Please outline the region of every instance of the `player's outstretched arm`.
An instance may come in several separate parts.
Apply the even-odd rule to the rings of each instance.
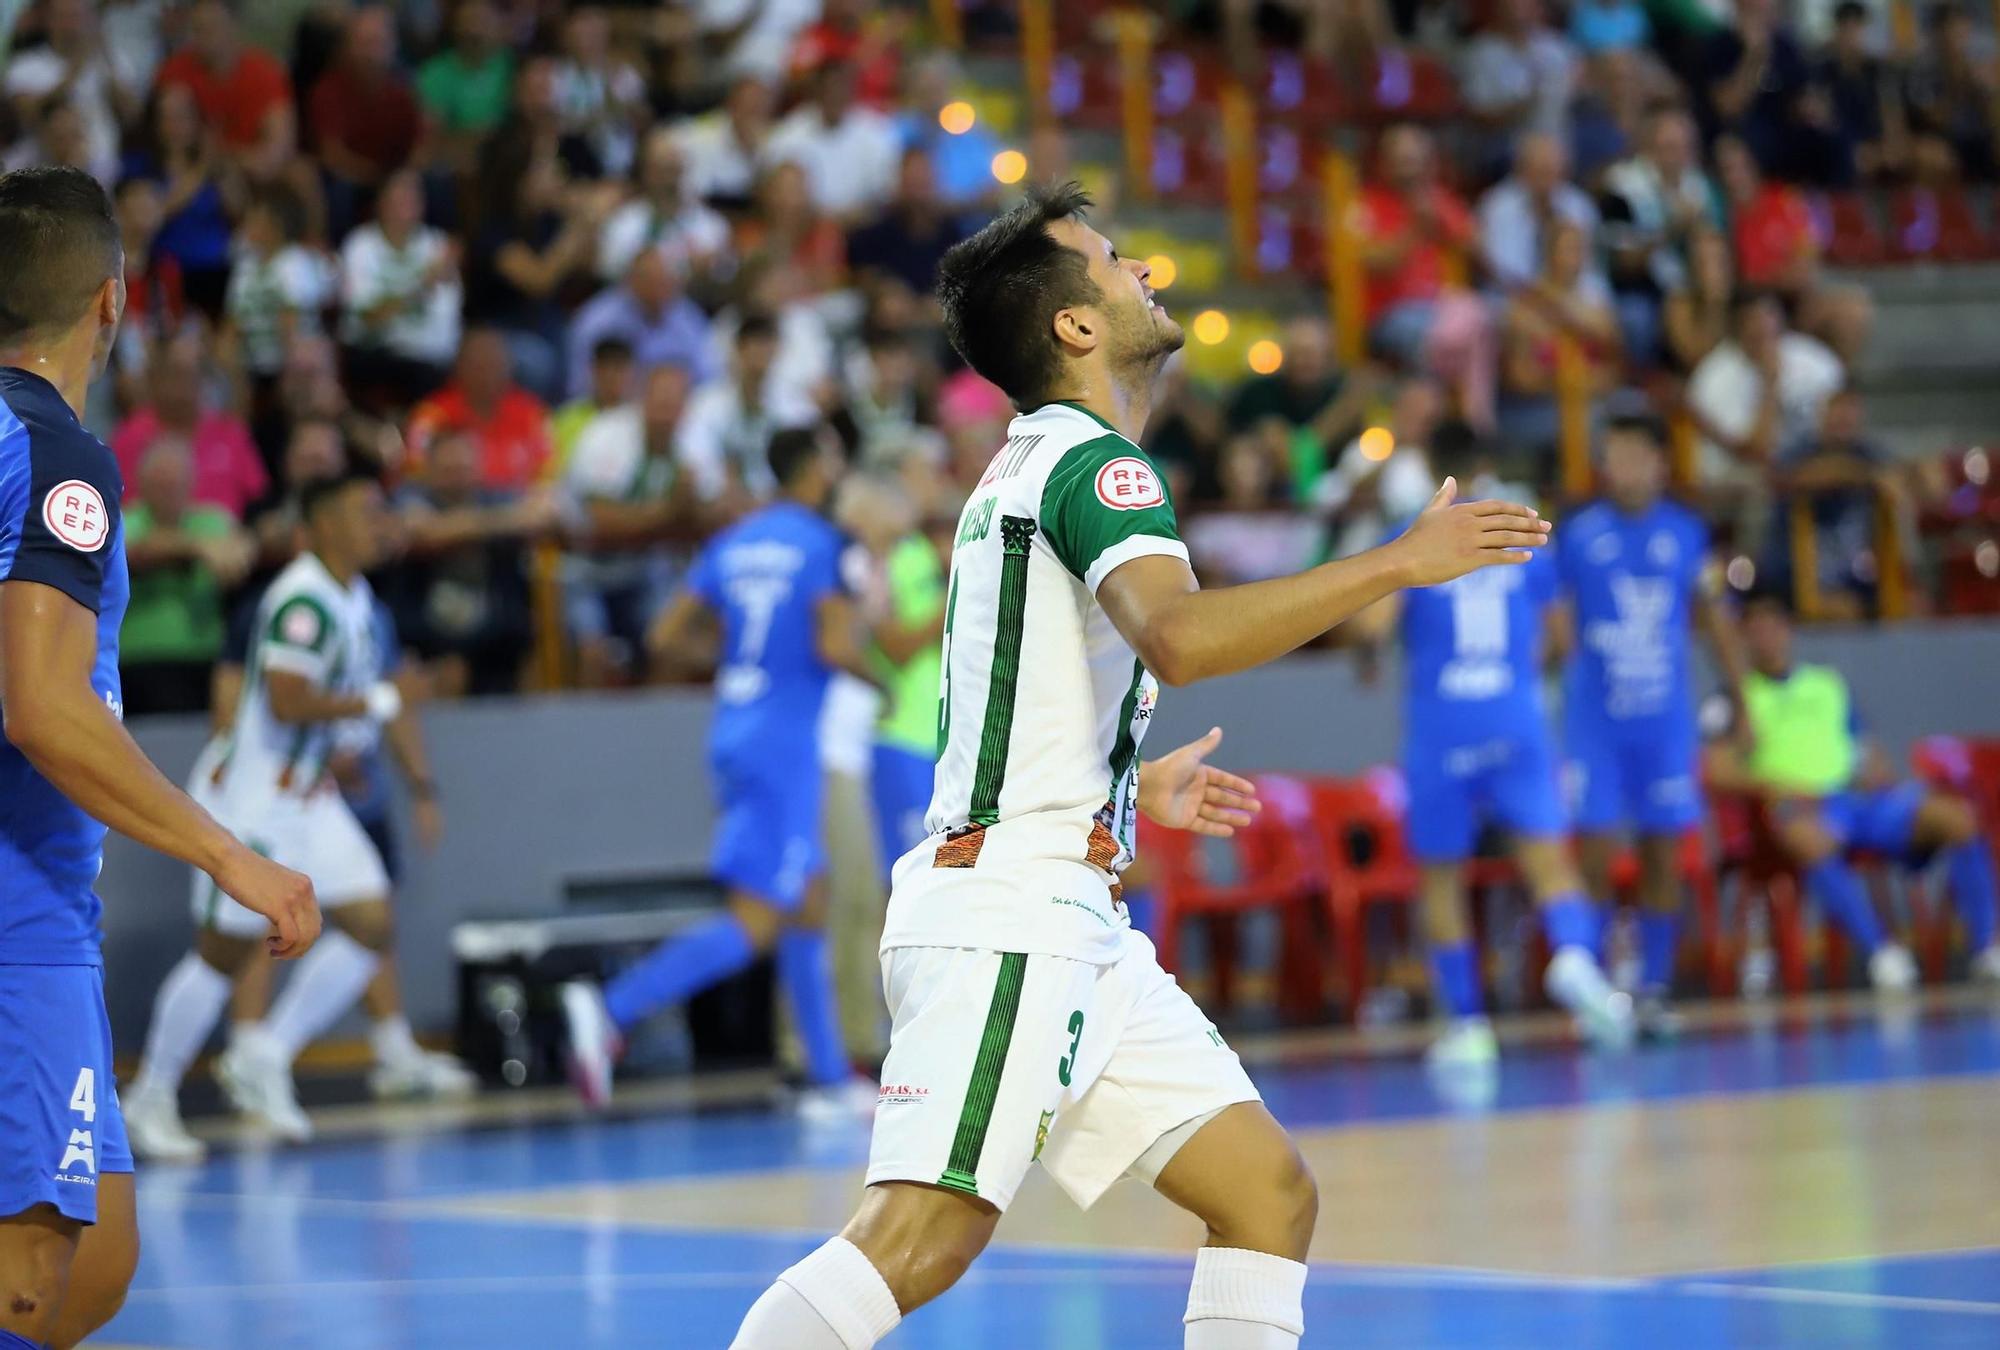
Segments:
[[[1456,485],[1450,478],[1402,536],[1378,548],[1288,577],[1207,591],[1200,590],[1188,564],[1173,556],[1147,555],[1121,564],[1098,586],[1097,599],[1116,627],[1158,679],[1174,686],[1257,667],[1293,650],[1399,589],[1439,584],[1479,568],[1528,562],[1532,549],[1546,543],[1550,526],[1532,508],[1499,500],[1454,504]]]
[[[318,935],[321,920],[307,879],[248,850],[159,772],[92,688],[91,675],[97,652],[97,615],[62,591],[35,581],[0,582],[0,702],[7,739],[62,793],[109,828],[207,872],[225,893],[273,921],[272,950],[281,957],[302,953]]]

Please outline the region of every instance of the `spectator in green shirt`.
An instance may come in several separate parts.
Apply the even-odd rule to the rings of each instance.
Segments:
[[[120,637],[123,692],[127,714],[201,711],[207,706],[210,670],[222,648],[225,631],[222,593],[244,577],[255,552],[249,538],[228,512],[212,505],[192,503],[193,457],[186,439],[169,435],[156,440],[139,463],[135,496],[124,512],[126,556],[131,576],[130,600]]]
[[[499,14],[490,0],[463,0],[454,18],[452,44],[422,64],[417,77],[418,95],[439,133],[441,157],[446,165],[464,172],[472,170],[480,143],[505,120],[510,100],[514,70],[513,54],[502,44]]]
[[[562,405],[551,415],[550,428],[554,453],[549,476],[557,481],[563,477],[576,444],[584,429],[602,413],[627,404],[635,395],[635,361],[631,344],[622,338],[608,337],[597,342],[591,352],[589,389],[587,393]]]
[[[1339,370],[1333,358],[1333,335],[1325,320],[1300,317],[1286,326],[1282,342],[1283,360],[1279,369],[1241,384],[1228,408],[1227,420],[1230,432],[1255,434],[1270,459],[1274,478],[1288,486],[1290,499],[1301,504],[1312,501],[1317,481],[1329,466],[1330,457],[1362,430],[1380,384],[1367,367],[1347,374]]]

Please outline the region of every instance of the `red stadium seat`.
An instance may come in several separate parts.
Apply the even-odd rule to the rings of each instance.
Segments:
[[[1229,917],[1250,911],[1278,909],[1284,926],[1283,953],[1293,965],[1281,981],[1281,1002],[1287,1012],[1310,1015],[1318,1008],[1300,1004],[1317,1003],[1316,968],[1310,981],[1296,978],[1301,958],[1309,967],[1312,948],[1308,904],[1324,887],[1324,872],[1312,831],[1304,788],[1292,779],[1271,775],[1255,778],[1266,808],[1224,846],[1234,860],[1234,879],[1222,880],[1209,875],[1209,849],[1200,835],[1159,828],[1142,818],[1140,852],[1147,861],[1160,910],[1157,943],[1161,965],[1171,972],[1179,969],[1181,931],[1187,921],[1198,916]],[[1217,961],[1216,1003],[1226,1008],[1231,998],[1228,963]]]
[[[1944,262],[1970,262],[1995,257],[1994,241],[1981,225],[1971,202],[1961,189],[1905,188],[1893,196],[1890,213],[1892,250],[1896,256]]]
[[[1808,200],[1826,259],[1840,266],[1862,266],[1877,265],[1889,259],[1891,250],[1874,215],[1871,203],[1860,193],[1847,192],[1815,196]]]
[[[1350,1019],[1356,1015],[1369,986],[1365,915],[1367,907],[1378,904],[1408,905],[1416,897],[1417,869],[1409,855],[1401,814],[1366,780],[1323,778],[1311,782],[1311,812],[1327,874],[1326,896],[1335,957],[1345,967],[1345,1006]]]
[[[1694,895],[1696,940],[1704,962],[1704,978],[1711,994],[1721,996],[1733,988],[1724,956],[1725,940],[1721,928],[1721,912],[1716,860],[1712,856],[1701,828],[1694,828],[1680,837],[1676,868],[1681,881]],[[1621,896],[1635,896],[1641,876],[1636,852],[1627,848],[1614,859],[1611,879],[1614,891]]]

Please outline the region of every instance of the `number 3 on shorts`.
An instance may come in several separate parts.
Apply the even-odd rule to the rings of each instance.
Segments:
[[[1073,1013],[1067,1025],[1073,1037],[1069,1050],[1059,1063],[1058,1074],[1060,1083],[1066,1087],[1071,1083],[1085,1020],[1084,1012],[1079,1009]]]

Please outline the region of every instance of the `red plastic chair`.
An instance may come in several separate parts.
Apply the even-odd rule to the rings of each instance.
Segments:
[[[1344,965],[1345,1007],[1350,1020],[1355,1016],[1369,987],[1365,918],[1368,906],[1380,904],[1408,905],[1416,898],[1418,871],[1408,851],[1402,816],[1369,782],[1359,779],[1320,778],[1310,782],[1311,814],[1327,873],[1326,900],[1336,961]]]
[[[1870,203],[1862,194],[1849,192],[1831,194],[1810,199],[1816,226],[1828,261],[1841,266],[1860,266],[1877,265],[1890,259],[1892,251],[1875,217]]]
[[[1733,973],[1725,955],[1726,939],[1722,929],[1717,860],[1711,857],[1709,847],[1700,827],[1686,831],[1680,838],[1675,868],[1682,883],[1695,897],[1696,942],[1703,959],[1704,975],[1711,994],[1721,996],[1734,991]],[[1637,852],[1628,848],[1621,851],[1612,862],[1611,883],[1615,894],[1626,897],[1635,896],[1641,877]]]
[[[1157,949],[1162,966],[1171,972],[1179,970],[1181,929],[1194,917],[1231,917],[1256,910],[1279,909],[1284,927],[1282,950],[1291,965],[1281,972],[1281,1006],[1289,1014],[1311,1014],[1315,1000],[1298,963],[1312,951],[1309,904],[1324,888],[1324,871],[1310,826],[1303,786],[1283,776],[1267,775],[1254,778],[1266,808],[1222,847],[1234,856],[1234,880],[1219,880],[1209,875],[1210,843],[1193,833],[1160,828],[1141,817],[1139,850],[1148,863],[1160,909]],[[1232,990],[1231,962],[1219,956],[1216,965],[1216,1004],[1228,1007]]]

